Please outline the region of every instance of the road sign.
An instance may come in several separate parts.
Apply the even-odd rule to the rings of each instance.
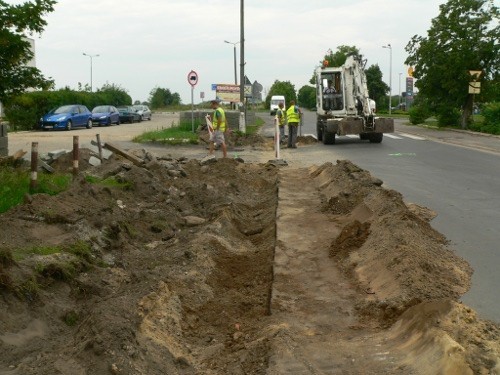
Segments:
[[[469,74],[471,75],[473,80],[476,81],[481,75],[482,71],[480,70],[469,70]]]
[[[469,82],[469,94],[480,94],[481,84],[481,82],[473,81],[471,82]]]
[[[198,82],[198,77],[197,73],[193,70],[191,70],[188,75],[188,82],[193,88]]]
[[[244,96],[247,97],[252,97],[252,85],[245,85],[244,88]]]

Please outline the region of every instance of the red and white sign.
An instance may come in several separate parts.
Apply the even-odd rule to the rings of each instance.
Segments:
[[[188,82],[193,88],[198,82],[198,77],[197,73],[193,70],[191,71],[190,71],[187,77],[188,78]]]

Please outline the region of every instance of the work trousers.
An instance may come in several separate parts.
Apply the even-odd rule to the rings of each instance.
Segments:
[[[288,148],[296,148],[296,144],[298,127],[299,124],[295,122],[290,123],[289,121],[288,126]]]

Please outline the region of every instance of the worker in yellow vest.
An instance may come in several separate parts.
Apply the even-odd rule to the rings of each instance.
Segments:
[[[226,118],[224,110],[219,106],[219,100],[211,100],[211,106],[214,111],[212,115],[213,132],[210,137],[210,141],[209,154],[213,156],[214,150],[214,146],[216,145],[220,146],[223,152],[223,157],[226,158],[227,156],[227,149],[224,135],[226,131],[227,127]]]
[[[276,112],[276,114],[278,121],[280,136],[280,144],[284,144],[285,140],[285,128],[286,112],[284,108],[284,104],[285,103],[281,102],[278,105],[278,109]]]
[[[298,127],[300,123],[300,120],[302,113],[299,107],[296,105],[294,100],[290,100],[290,106],[286,112],[288,125],[288,148],[297,148],[296,143],[297,137]]]

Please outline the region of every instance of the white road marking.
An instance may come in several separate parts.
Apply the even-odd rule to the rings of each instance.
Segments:
[[[397,133],[399,134],[404,137],[405,137],[416,140],[426,140],[425,138],[421,137],[406,133]]]
[[[386,137],[394,139],[404,139],[400,137],[391,133],[384,133],[384,137]]]

